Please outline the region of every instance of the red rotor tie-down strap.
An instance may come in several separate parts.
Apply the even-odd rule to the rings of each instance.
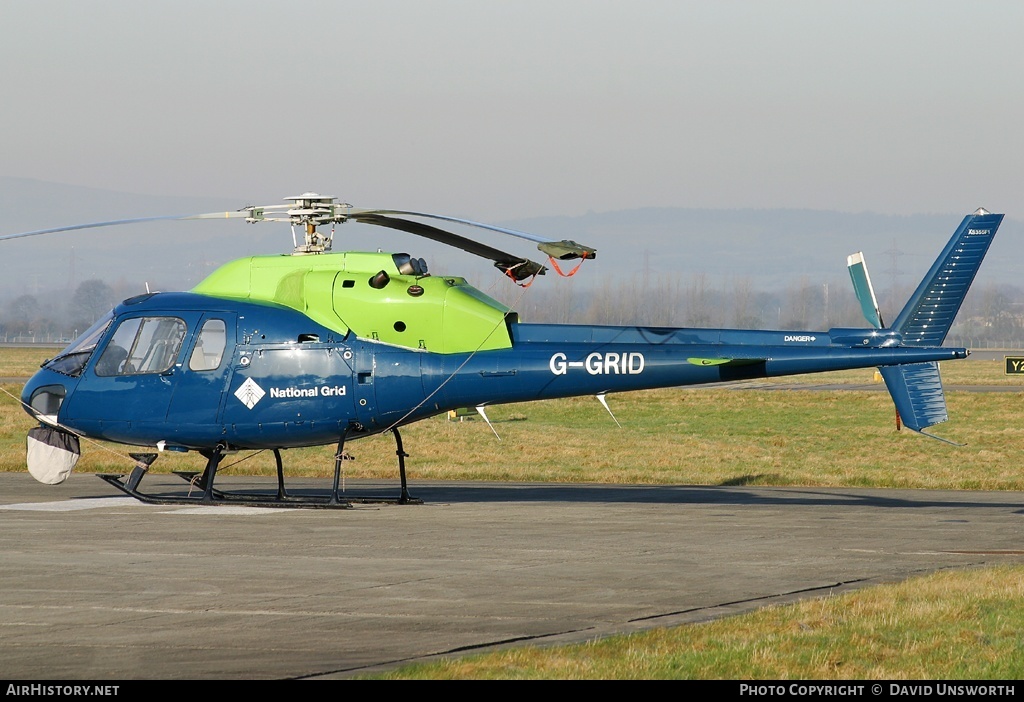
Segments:
[[[514,267],[504,270],[506,276],[510,278],[514,284],[525,289],[531,286],[536,278],[536,272],[534,275],[530,276],[529,281],[525,283],[521,283],[517,280],[513,271]]]
[[[587,258],[587,254],[583,254],[580,258],[580,262],[570,271],[566,273],[562,271],[554,257],[549,256],[549,261],[556,272],[563,277],[572,277],[579,270],[583,263]]]

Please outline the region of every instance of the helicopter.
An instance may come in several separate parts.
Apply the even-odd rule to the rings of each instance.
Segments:
[[[129,474],[99,474],[111,486],[146,503],[321,508],[351,508],[356,500],[340,493],[339,483],[347,442],[389,432],[395,438],[400,488],[397,496],[364,499],[402,504],[420,503],[408,490],[402,426],[471,406],[485,418],[487,405],[594,395],[604,404],[608,393],[877,367],[896,407],[898,427],[940,439],[925,430],[948,419],[938,363],[968,357],[968,349],[941,346],[1004,217],[981,208],[965,217],[891,326],[883,322],[862,254],[850,255],[847,268],[869,327],[803,331],[523,323],[516,312],[470,285],[463,277],[428,273],[426,262],[407,253],[331,251],[336,226],[352,221],[400,230],[484,257],[516,284],[525,286],[549,267],[416,220],[437,220],[480,228],[532,241],[561,276],[559,262],[595,259],[597,250],[568,239],[560,241],[466,219],[405,210],[359,208],[310,191],[280,205],[250,206],[229,212],[97,222],[0,236],[0,240],[71,230],[157,220],[242,218],[249,223],[276,221],[292,225],[294,250],[287,254],[244,257],[224,264],[188,292],[149,292],[124,300],[39,369],[22,389],[23,409],[39,423],[28,437],[28,469],[39,481],[55,485],[68,477],[80,453],[79,438],[104,440],[146,450],[129,454],[136,463]],[[218,468],[227,453],[270,449],[276,461],[277,491],[257,494],[225,491],[215,487]],[[333,484],[325,495],[292,494],[286,489],[282,453],[289,448],[336,445]],[[180,474],[200,489],[187,495],[143,493],[140,482],[163,451],[197,452],[207,461],[204,470]]]

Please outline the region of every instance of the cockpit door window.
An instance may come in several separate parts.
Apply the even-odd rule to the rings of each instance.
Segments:
[[[200,331],[189,361],[189,369],[195,371],[211,371],[216,369],[220,366],[226,346],[226,329],[225,322],[220,319],[208,319]]]
[[[181,319],[174,317],[142,317],[124,320],[116,330],[96,364],[95,371],[98,376],[113,376],[163,373],[174,365],[186,331],[186,325]]]

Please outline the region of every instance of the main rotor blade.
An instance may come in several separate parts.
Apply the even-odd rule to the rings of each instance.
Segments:
[[[159,221],[227,218],[244,217],[248,216],[247,211],[232,211],[230,212],[207,213],[195,215],[173,216],[160,216],[136,218],[80,224],[44,229],[5,235],[0,236],[0,240],[6,240],[53,233],[131,224]]]
[[[535,262],[502,251],[459,235],[423,223],[381,215],[379,210],[354,214],[350,213],[349,218],[358,222],[391,228],[426,238],[461,249],[467,252],[493,261],[499,269],[514,276],[516,280],[522,280],[531,276],[545,273],[546,268]]]
[[[495,261],[495,265],[504,271],[516,270],[517,280],[544,273],[545,268],[539,264],[475,242],[467,238],[421,223],[387,216],[398,215],[436,219],[471,226],[509,235],[535,242],[539,250],[554,259],[595,258],[596,250],[571,240],[556,241],[525,232],[466,219],[435,214],[403,210],[354,208],[346,204],[335,204],[333,199],[310,194],[309,199],[317,206],[301,207],[293,205],[250,206],[234,211],[124,219],[64,226],[5,235],[0,235],[0,241],[52,233],[139,223],[161,221],[233,218],[245,218],[248,222],[269,221],[290,222],[314,227],[329,223],[342,223],[348,219],[399,229],[439,241]],[[301,200],[306,196],[299,196],[290,200]]]
[[[422,217],[452,222],[485,229],[514,236],[539,243],[553,243],[552,240],[529,233],[465,219],[434,214],[410,211],[383,209],[369,209],[353,208],[347,211],[355,220],[364,215],[396,215]]]
[[[436,219],[476,227],[525,239],[538,243],[537,249],[554,258],[565,260],[580,258],[588,258],[592,259],[596,257],[596,249],[579,244],[571,240],[556,241],[526,232],[497,226],[466,219],[427,213],[399,210],[352,208],[344,211],[355,220],[364,215],[401,215]]]

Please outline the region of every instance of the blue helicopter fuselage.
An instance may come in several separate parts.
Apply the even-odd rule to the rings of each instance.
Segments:
[[[222,299],[196,293],[156,293],[125,301],[97,325],[96,341],[80,363],[70,363],[66,353],[45,364],[25,386],[22,399],[35,415],[84,436],[134,445],[179,449],[204,449],[220,444],[239,449],[282,448],[330,444],[347,430],[352,438],[378,433],[457,408],[827,371],[964,358],[965,349],[902,347],[896,333],[870,329],[839,329],[817,332],[530,324],[507,320],[510,347],[461,353],[443,353],[399,346],[329,329],[296,310],[273,303]],[[146,358],[138,351],[139,367],[126,372],[101,368],[122,329],[145,329],[147,324],[177,332],[164,360],[145,370]],[[150,335],[150,359],[163,342],[155,330]]]
[[[79,436],[162,450],[199,451],[208,461],[197,483],[203,505],[228,501],[274,506],[347,507],[339,487],[346,440],[392,431],[402,488],[395,503],[417,503],[408,491],[400,427],[452,410],[567,397],[620,392],[873,367],[877,367],[895,404],[898,425],[919,433],[948,419],[938,362],[967,357],[968,350],[941,346],[1004,216],[979,209],[965,217],[890,327],[883,323],[861,253],[847,258],[851,280],[870,328],[835,328],[826,332],[539,324],[520,323],[517,313],[456,276],[431,276],[424,261],[405,253],[329,252],[331,238],[317,234],[316,226],[353,219],[424,236],[493,260],[497,268],[517,283],[545,272],[546,267],[442,230],[391,215],[418,215],[395,210],[360,210],[308,192],[284,208],[250,207],[223,215],[304,224],[307,240],[290,255],[241,258],[223,265],[187,293],[149,293],[125,300],[39,369],[22,390],[24,409],[43,425],[28,431],[28,472],[48,485],[62,483],[78,460]],[[277,466],[277,497],[228,494],[213,487],[218,467],[227,451],[272,449]],[[336,444],[333,488],[328,499],[299,499],[285,490],[281,449]],[[130,453],[135,465],[128,476],[100,474],[105,481],[141,500],[162,504],[188,503],[192,497],[146,495],[138,486],[158,453]],[[552,261],[593,258],[595,250],[570,241],[540,241],[538,246]],[[24,236],[68,229],[63,227],[14,235]],[[531,234],[495,229],[537,241]]]

